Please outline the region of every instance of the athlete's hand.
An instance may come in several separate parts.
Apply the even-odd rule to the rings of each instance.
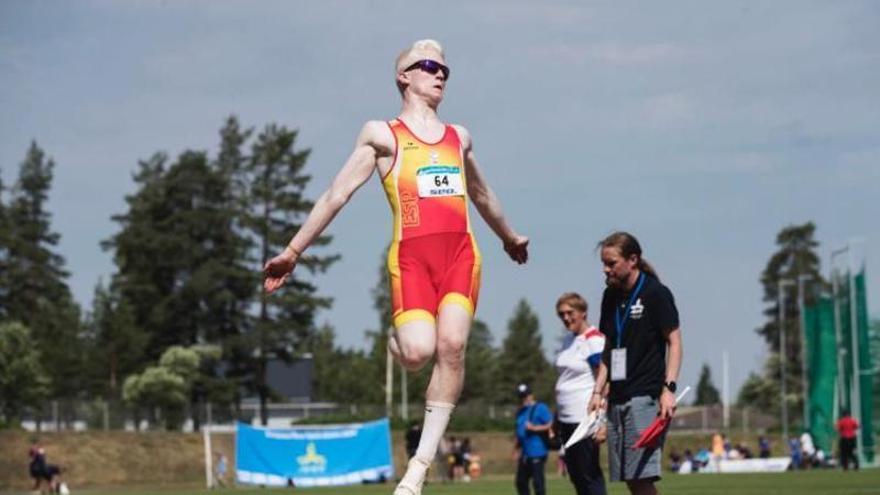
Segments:
[[[291,249],[285,249],[281,254],[267,261],[264,267],[264,289],[267,293],[271,293],[283,286],[291,274],[299,257]]]
[[[604,400],[601,394],[595,393],[591,395],[590,400],[588,404],[587,411],[588,414],[601,409],[604,407]]]
[[[527,247],[529,242],[529,238],[517,234],[511,239],[504,242],[504,249],[511,259],[519,264],[523,264],[527,262],[528,258],[528,252]]]
[[[662,418],[669,418],[671,419],[674,415],[676,406],[675,405],[675,395],[670,391],[664,387],[659,400],[660,404],[659,416]]]

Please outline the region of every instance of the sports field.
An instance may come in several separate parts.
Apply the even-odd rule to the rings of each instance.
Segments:
[[[880,494],[880,469],[870,469],[857,472],[846,473],[839,471],[816,471],[774,474],[716,474],[668,476],[659,484],[662,493],[671,494],[716,495],[815,495]],[[511,495],[515,494],[512,479],[496,478],[469,483],[445,484],[433,484],[426,487],[423,493],[427,495]],[[252,495],[272,493],[291,493],[290,489],[256,489],[233,488],[217,490],[210,492],[204,489],[178,489],[168,488],[146,489],[117,488],[102,490],[73,490],[76,494],[169,495],[190,495],[227,492],[239,495]],[[394,486],[389,485],[371,485],[336,488],[297,489],[296,492],[320,495],[390,494]],[[567,480],[552,476],[548,481],[548,495],[569,495],[575,493]],[[611,484],[609,494],[622,495],[628,493],[621,483]]]

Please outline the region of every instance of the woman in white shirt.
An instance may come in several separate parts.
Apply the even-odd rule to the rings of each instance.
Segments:
[[[587,404],[594,390],[595,381],[594,376],[600,362],[605,340],[604,334],[587,322],[587,301],[575,292],[566,292],[558,299],[556,307],[558,316],[568,331],[556,356],[555,364],[558,374],[555,390],[558,410],[559,430],[564,444],[587,414]],[[599,464],[599,444],[604,440],[605,428],[594,438],[587,438],[569,447],[564,454],[570,479],[578,495],[606,495],[606,490],[603,473]]]

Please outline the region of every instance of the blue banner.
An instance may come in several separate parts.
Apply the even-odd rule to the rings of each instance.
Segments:
[[[368,423],[313,427],[285,428],[256,428],[243,423],[237,424],[236,437],[236,478],[239,483],[270,486],[287,486],[292,484],[298,487],[345,485],[384,481],[393,479],[394,473],[392,460],[389,422],[387,418]]]

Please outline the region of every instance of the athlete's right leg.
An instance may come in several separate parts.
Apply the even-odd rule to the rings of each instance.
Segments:
[[[409,371],[415,371],[423,367],[434,355],[437,343],[437,334],[433,314],[429,319],[416,310],[409,312],[403,313],[402,317],[395,318],[395,322],[398,326],[389,338],[389,349],[398,361]],[[406,472],[395,490],[395,495],[419,495],[427,475],[433,456],[423,456],[424,443],[428,437],[434,437],[433,433],[437,428],[437,421],[436,414],[432,415],[430,407],[426,407],[426,412],[424,420],[421,438],[415,455],[409,461]]]

